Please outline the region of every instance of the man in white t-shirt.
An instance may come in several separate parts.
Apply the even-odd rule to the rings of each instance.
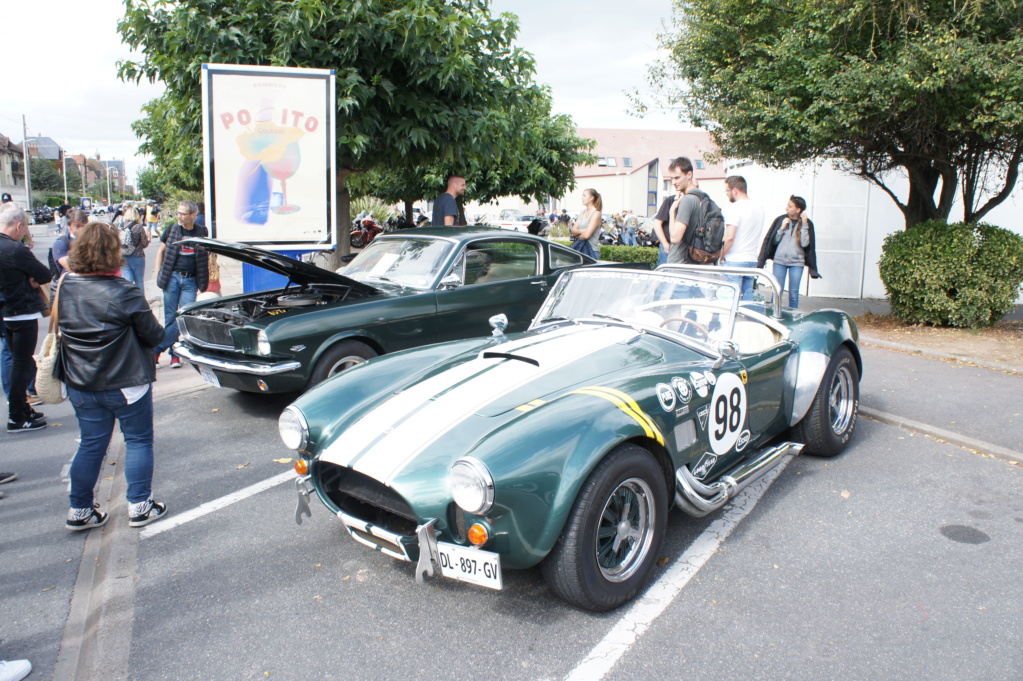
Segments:
[[[720,264],[724,266],[734,267],[755,268],[759,253],[762,231],[764,224],[764,210],[761,205],[750,200],[747,194],[747,184],[743,176],[731,176],[726,179],[726,193],[730,203],[722,209],[726,227]],[[753,277],[730,276],[729,279],[741,285],[741,300],[753,300]]]

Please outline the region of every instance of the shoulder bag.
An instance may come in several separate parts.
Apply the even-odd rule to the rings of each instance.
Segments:
[[[54,297],[48,332],[43,341],[39,354],[35,356],[37,368],[35,385],[37,395],[45,402],[49,404],[59,404],[66,400],[63,388],[63,383],[54,376],[55,365],[60,361],[60,331],[58,319],[58,305],[60,286],[59,281]]]

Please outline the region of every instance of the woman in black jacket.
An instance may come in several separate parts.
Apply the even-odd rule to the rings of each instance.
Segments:
[[[156,378],[152,349],[164,339],[164,331],[137,286],[119,276],[122,264],[121,243],[116,230],[101,222],[91,222],[80,230],[70,252],[70,272],[62,278],[58,287],[57,312],[61,336],[61,359],[58,370],[79,421],[80,445],[70,468],[70,506],[66,528],[79,531],[103,525],[109,516],[95,508],[93,492],[112,433],[115,418],[119,423],[127,446],[124,460],[130,527],[141,527],[165,515],[167,505],[153,501],[151,491],[153,468],[153,404],[151,384]]]

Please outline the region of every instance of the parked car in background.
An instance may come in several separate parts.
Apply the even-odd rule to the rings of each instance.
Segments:
[[[282,289],[224,297],[192,304],[177,314],[181,340],[174,351],[194,366],[209,384],[254,392],[298,392],[378,355],[438,342],[484,335],[489,331],[487,320],[495,309],[507,315],[511,330],[525,330],[560,272],[596,262],[575,251],[527,234],[514,234],[501,230],[460,227],[403,230],[380,235],[346,266],[336,273],[262,249],[208,239],[190,239],[184,243],[284,275],[290,282]]]
[[[535,218],[533,214],[524,213],[515,209],[506,209],[501,211],[498,222],[499,228],[522,232],[527,232],[529,226]]]
[[[691,516],[704,516],[721,508],[739,491],[800,451],[826,457],[838,455],[849,442],[857,421],[861,361],[855,323],[844,311],[828,310],[807,314],[739,300],[740,290],[723,275],[730,273],[754,274],[781,300],[779,283],[765,270],[667,265],[653,272],[582,267],[562,274],[526,333],[503,335],[504,319],[494,317],[495,336],[429,346],[381,358],[319,385],[286,408],[279,421],[282,440],[300,456],[296,521],[311,512],[306,499],[314,494],[357,541],[394,558],[414,563],[417,582],[434,574],[495,589],[502,588],[504,570],[540,566],[551,590],[571,603],[596,612],[615,608],[635,597],[652,577],[672,504]]]

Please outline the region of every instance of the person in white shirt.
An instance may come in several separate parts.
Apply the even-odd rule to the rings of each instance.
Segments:
[[[726,227],[720,264],[724,266],[735,267],[756,268],[762,232],[765,218],[763,206],[750,200],[747,194],[747,184],[743,176],[731,176],[726,179],[726,193],[730,202],[723,210]],[[730,276],[729,279],[741,285],[741,300],[753,300],[753,287],[754,277]]]

